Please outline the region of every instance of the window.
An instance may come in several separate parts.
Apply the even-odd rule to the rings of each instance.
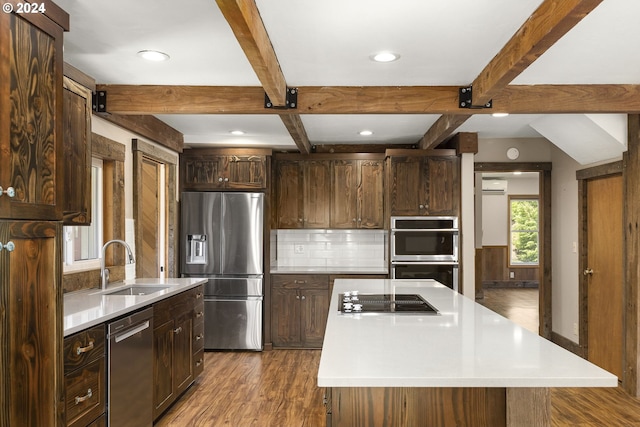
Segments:
[[[510,229],[509,250],[510,266],[521,266],[538,265],[539,259],[539,202],[537,197],[521,196],[509,196],[509,217]]]
[[[99,264],[100,251],[102,246],[103,236],[103,216],[102,212],[103,198],[103,164],[102,160],[93,158],[92,163],[91,175],[92,183],[91,195],[92,205],[92,221],[90,226],[64,226],[64,272],[79,270],[98,268]]]

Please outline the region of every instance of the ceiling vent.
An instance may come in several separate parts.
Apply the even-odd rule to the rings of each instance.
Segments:
[[[508,185],[508,180],[502,178],[488,177],[482,177],[482,191],[483,195],[502,195],[506,194]]]

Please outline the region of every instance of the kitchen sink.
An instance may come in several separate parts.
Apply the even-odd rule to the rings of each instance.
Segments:
[[[119,295],[140,296],[147,295],[159,292],[165,290],[169,288],[168,286],[132,286],[120,289],[115,291],[102,293],[105,295]]]

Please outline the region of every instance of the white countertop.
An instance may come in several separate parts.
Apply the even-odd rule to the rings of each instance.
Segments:
[[[166,285],[167,289],[153,294],[140,296],[108,295],[103,295],[100,289],[94,289],[71,292],[64,294],[64,305],[63,328],[65,337],[72,334],[152,304],[166,298],[180,293],[206,282],[205,278],[172,278],[156,279],[134,279],[108,285],[107,291],[112,291],[132,285],[151,286]]]
[[[384,280],[338,279],[335,284],[331,301],[318,375],[318,386],[323,387],[617,387],[617,377],[465,297],[434,281],[414,282]],[[361,293],[418,293],[439,310],[441,315],[391,314],[342,314],[338,312],[338,293],[357,290]]]

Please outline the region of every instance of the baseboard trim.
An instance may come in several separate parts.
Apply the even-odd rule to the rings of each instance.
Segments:
[[[495,288],[539,288],[539,282],[537,281],[508,280],[503,281],[499,280],[492,280],[490,281],[483,281],[482,284],[483,288],[488,288],[486,289]]]

